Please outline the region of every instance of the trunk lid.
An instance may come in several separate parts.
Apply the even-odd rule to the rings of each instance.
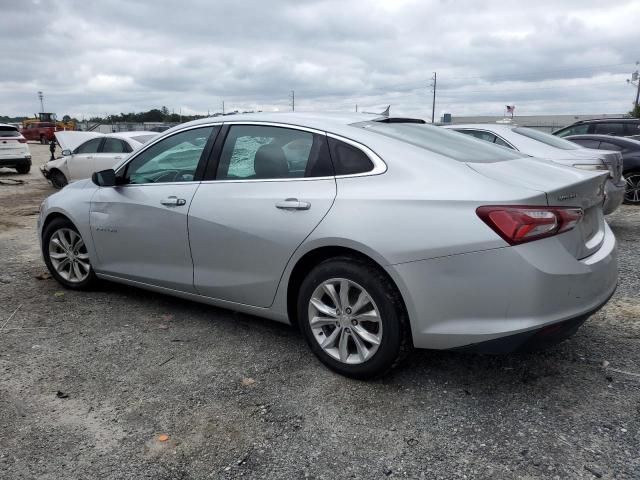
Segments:
[[[54,134],[63,151],[64,150],[75,150],[79,145],[92,138],[103,136],[103,134],[98,132],[91,132],[69,131],[59,131]]]
[[[469,163],[468,166],[484,176],[509,184],[537,190],[545,193],[548,206],[563,207],[581,207],[584,211],[584,217],[574,229],[557,236],[570,253],[579,259],[589,256],[599,248],[604,238],[605,227],[602,206],[604,199],[604,185],[608,177],[607,172],[597,173],[564,166],[550,161],[526,158],[492,163]]]

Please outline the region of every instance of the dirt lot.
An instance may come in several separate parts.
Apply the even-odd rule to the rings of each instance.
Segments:
[[[29,175],[20,176],[7,169],[0,169],[0,179],[25,179],[25,185],[0,187],[0,478],[87,479],[151,478],[156,479],[225,478],[541,478],[640,478],[640,251],[640,209],[624,207],[609,219],[620,241],[620,286],[612,301],[568,342],[542,353],[494,357],[443,352],[416,351],[396,373],[378,382],[356,382],[333,374],[316,362],[296,330],[260,319],[126,287],[109,284],[92,293],[64,291],[51,279],[37,279],[46,270],[39,255],[35,224],[40,200],[53,192],[35,167]],[[47,158],[47,146],[30,145],[37,166]]]

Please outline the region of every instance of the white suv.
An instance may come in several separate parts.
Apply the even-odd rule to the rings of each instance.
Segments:
[[[4,167],[15,168],[19,174],[25,174],[29,172],[31,167],[31,154],[27,144],[27,140],[23,137],[18,128],[12,125],[0,123],[0,167]]]

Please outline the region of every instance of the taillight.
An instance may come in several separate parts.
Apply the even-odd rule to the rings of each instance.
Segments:
[[[511,245],[515,245],[555,235],[573,229],[585,214],[581,208],[569,207],[493,206],[478,207],[476,211],[478,216],[490,227]]]

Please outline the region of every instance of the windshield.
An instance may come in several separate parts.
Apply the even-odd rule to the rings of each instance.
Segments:
[[[481,163],[487,163],[516,159],[526,157],[513,150],[482,141],[461,133],[444,129],[444,128],[421,124],[395,123],[362,122],[354,125],[386,136],[433,152],[462,162]]]
[[[521,127],[517,127],[512,129],[513,132],[541,142],[547,145],[564,150],[575,150],[580,148],[579,146],[569,141],[534,129]]]
[[[13,127],[7,127],[1,126],[0,129],[0,137],[18,137],[20,136],[20,132],[16,129]]]

